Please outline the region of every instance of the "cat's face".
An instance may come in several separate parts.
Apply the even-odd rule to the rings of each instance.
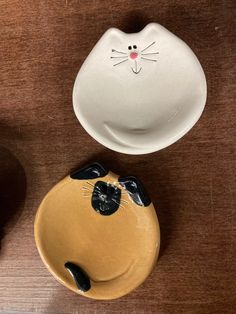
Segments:
[[[118,210],[120,203],[121,196],[121,192],[120,188],[110,183],[108,183],[101,180],[97,181],[93,188],[93,191],[91,197],[91,203],[93,208],[97,211],[103,215],[109,215],[113,213]]]
[[[160,25],[152,23],[146,26],[141,32],[133,34],[127,34],[115,28],[109,29],[97,43],[85,61],[78,74],[73,91],[73,103],[75,112],[82,125],[91,136],[104,145],[114,150],[125,153],[138,154],[153,152],[169,145],[181,137],[194,125],[201,114],[206,100],[206,83],[204,73],[196,57],[188,46],[176,36]]]
[[[157,62],[157,57],[159,53],[157,50],[155,41],[153,41],[145,47],[139,47],[135,44],[131,45],[128,46],[124,51],[116,49],[112,49],[112,54],[110,58],[114,61],[113,67],[123,65],[123,63],[128,64],[129,64],[130,68],[134,74],[139,74],[142,69],[142,65],[143,63],[145,67],[145,61],[148,62]]]

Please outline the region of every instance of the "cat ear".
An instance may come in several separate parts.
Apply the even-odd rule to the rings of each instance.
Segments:
[[[106,38],[113,43],[117,43],[121,44],[123,41],[124,36],[124,32],[123,32],[120,30],[116,28],[112,28],[108,29],[104,34],[103,36],[106,40]]]
[[[108,35],[112,37],[119,37],[125,35],[123,34],[125,33],[120,30],[116,28],[112,27],[113,28],[109,28],[104,34],[104,35]]]
[[[100,164],[96,162],[92,164],[84,167],[81,169],[76,171],[71,174],[70,175],[71,178],[74,179],[80,180],[93,179],[106,176],[108,173],[108,171]]]
[[[145,207],[150,205],[151,201],[142,183],[136,177],[132,176],[127,176],[129,177],[119,177],[118,181],[128,192],[130,196],[137,205],[141,206],[145,206]]]
[[[162,27],[163,28],[160,24],[154,23],[151,23],[147,24],[142,30],[141,32],[145,37],[146,35],[151,36],[151,35],[156,36],[159,32]]]

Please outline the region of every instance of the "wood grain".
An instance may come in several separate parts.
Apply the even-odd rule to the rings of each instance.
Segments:
[[[235,313],[236,295],[236,274],[235,165],[235,58],[235,1],[185,0],[180,1],[148,0],[139,1],[121,0],[66,1],[0,0],[0,207],[1,248],[0,253],[0,313],[199,313],[227,314]],[[85,132],[76,119],[72,109],[71,96],[74,79],[83,61],[93,46],[106,29],[113,26],[129,32],[139,30],[150,21],[161,23],[188,43],[198,56],[206,73],[208,85],[208,99],[206,108],[199,122],[185,137],[173,145],[157,153],[141,156],[131,156],[115,153],[99,145]],[[33,224],[36,209],[46,192],[72,169],[82,165],[91,160],[101,161],[109,168],[123,175],[134,173],[144,182],[157,208],[162,234],[161,257],[153,273],[142,286],[126,297],[108,302],[97,302],[75,295],[56,282],[41,262],[34,243]]]

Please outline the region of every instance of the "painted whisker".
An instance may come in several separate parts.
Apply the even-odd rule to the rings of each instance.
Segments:
[[[147,47],[140,51],[143,52],[149,48],[156,43],[155,41],[153,42],[147,46]]]
[[[87,184],[95,189],[98,189],[100,192],[100,188],[97,186],[96,186],[93,184],[87,181],[86,182]]]
[[[116,200],[112,198],[112,201],[115,203],[119,206],[123,208],[124,208],[122,204],[119,204]]]
[[[151,61],[156,62],[158,61],[154,59],[150,59],[143,57],[140,58],[148,61]]]
[[[112,66],[116,66],[124,62],[128,61],[128,57],[127,59],[123,60],[122,61],[115,64]]]
[[[121,51],[115,50],[117,49],[112,49],[112,52],[117,52],[118,53],[127,55],[127,53]]]
[[[133,193],[129,191],[125,190],[124,192],[121,192],[121,194],[128,195],[133,195]]]
[[[124,204],[128,204],[128,201],[121,199],[120,198],[120,202],[123,202]]]
[[[93,189],[91,189],[87,187],[83,186],[82,189],[84,191],[88,191],[93,192]]]
[[[120,58],[118,59],[123,58],[127,58],[127,56],[112,56],[109,58],[113,59]]]
[[[148,53],[143,53],[140,55],[152,55],[159,54],[159,52],[152,52]]]
[[[101,191],[99,187],[94,185],[91,183],[87,181],[86,183],[90,186],[93,187],[92,193],[93,192],[97,192],[101,193]]]
[[[91,186],[94,187],[95,185],[90,182],[86,181],[86,185],[87,184]]]

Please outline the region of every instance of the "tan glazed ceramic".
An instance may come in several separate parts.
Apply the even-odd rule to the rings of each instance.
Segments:
[[[35,221],[35,237],[38,250],[43,261],[55,278],[64,285],[75,292],[94,299],[113,299],[123,296],[140,285],[150,273],[155,265],[158,256],[160,243],[160,235],[159,226],[155,210],[140,181],[134,177],[120,177],[112,172],[108,172],[97,162],[68,176],[56,185],[46,196],[39,207]]]

